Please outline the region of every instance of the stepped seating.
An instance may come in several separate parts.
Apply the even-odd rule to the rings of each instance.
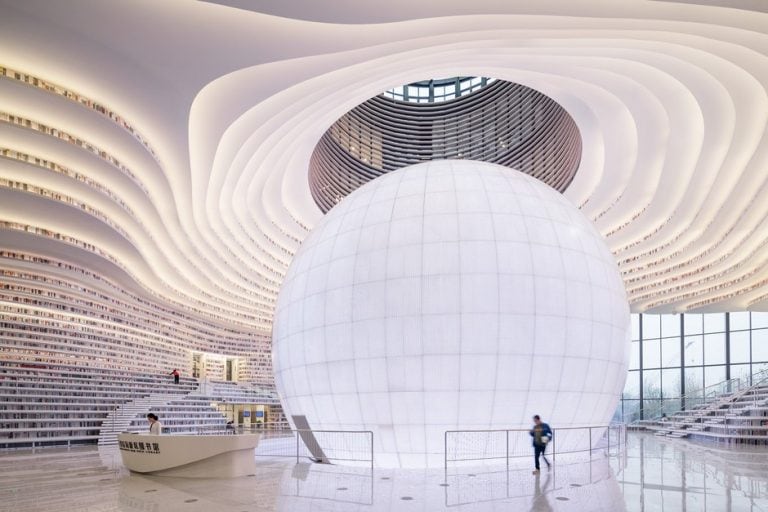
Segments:
[[[178,434],[197,433],[203,430],[225,430],[227,422],[226,418],[219,410],[212,406],[210,401],[196,399],[196,397],[185,398],[170,401],[166,404],[156,406],[152,408],[152,412],[158,415],[163,426],[163,434]],[[145,432],[149,429],[144,413],[136,416],[128,427],[127,431]]]
[[[279,398],[274,390],[266,390],[232,382],[216,381],[208,381],[201,384],[197,391],[181,398],[153,407],[152,412],[158,415],[163,426],[164,434],[177,434],[200,433],[226,430],[227,418],[215,405],[223,403],[242,404],[279,405]],[[135,417],[126,430],[140,432],[148,429],[146,420],[143,414]]]
[[[148,375],[115,370],[63,365],[41,364],[7,360],[0,362],[0,448],[95,442],[105,419],[121,405],[132,400],[159,394],[175,396],[187,394],[197,389],[197,380],[184,377],[177,386],[169,375]]]
[[[206,382],[204,391],[196,379],[182,378],[177,386],[169,375],[146,375],[115,370],[63,365],[42,364],[0,360],[0,448],[86,443],[115,444],[118,433],[126,430],[147,431],[146,413],[153,412],[160,416],[165,433],[196,433],[205,430],[226,428],[226,417],[217,409],[216,404],[262,404],[279,409],[279,399],[275,391],[229,382]]]
[[[650,420],[641,422],[643,427],[654,432],[658,436],[678,438],[689,437],[707,438],[725,442],[739,442],[768,443],[768,380],[762,378],[754,385],[734,393],[724,393],[709,403],[670,415],[666,421]]]
[[[279,398],[275,389],[258,388],[233,382],[219,381],[211,381],[202,383],[199,390],[193,394],[210,399],[210,401],[244,404],[279,404]]]
[[[116,445],[118,440],[118,434],[127,430],[134,420],[138,417],[142,418],[146,423],[146,414],[171,400],[182,398],[183,395],[176,394],[172,395],[164,394],[158,395],[154,394],[147,397],[143,397],[132,400],[123,404],[109,414],[103,423],[99,434],[98,445]]]
[[[202,383],[199,391],[186,398],[191,399],[195,396],[203,397],[219,404],[247,404],[262,405],[267,407],[268,423],[257,425],[261,428],[281,429],[290,428],[289,424],[283,412],[278,393],[274,387],[270,388],[261,387],[251,383],[213,382]]]

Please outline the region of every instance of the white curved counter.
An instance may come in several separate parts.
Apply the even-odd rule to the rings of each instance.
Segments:
[[[118,443],[123,462],[129,470],[140,473],[149,473],[158,475],[197,478],[226,478],[249,475],[255,472],[255,456],[254,451],[259,442],[260,434],[229,435],[156,435],[124,433],[118,435]]]

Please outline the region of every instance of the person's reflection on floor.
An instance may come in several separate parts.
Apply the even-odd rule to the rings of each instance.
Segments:
[[[535,480],[534,494],[530,510],[532,512],[552,512],[553,510],[544,491],[548,490],[551,473],[547,472],[542,486],[541,479],[541,475],[536,473]]]

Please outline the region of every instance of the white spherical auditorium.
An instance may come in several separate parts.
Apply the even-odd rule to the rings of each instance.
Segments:
[[[332,209],[306,238],[292,262],[279,294],[273,330],[273,356],[277,387],[288,417],[304,415],[312,429],[373,430],[377,466],[425,467],[442,465],[445,430],[527,428],[534,413],[556,427],[605,424],[611,419],[625,381],[629,352],[629,310],[624,285],[613,256],[589,220],[563,196],[536,179],[504,167],[480,162],[452,160],[427,162],[392,172],[361,187]]]

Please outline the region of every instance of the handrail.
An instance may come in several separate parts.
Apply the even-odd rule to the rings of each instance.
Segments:
[[[757,385],[762,384],[768,380],[768,368],[762,370],[755,374],[751,374],[749,377],[751,381],[750,388]],[[757,380],[754,378],[757,377]]]
[[[650,410],[642,404],[639,412],[632,414],[638,416],[642,415],[643,419],[637,417],[625,423],[632,424],[636,424],[642,421],[655,421],[662,417],[664,406],[664,400],[675,400],[680,402],[681,406],[680,410],[687,410],[691,408],[691,404],[699,405],[708,403],[708,399],[715,399],[720,397],[726,393],[732,393],[740,391],[744,384],[740,378],[731,378],[690,392],[678,397],[672,397],[666,398],[662,397],[647,399],[648,400],[657,400],[659,404]]]
[[[194,435],[233,435],[286,433],[283,437],[295,438],[295,450],[292,450],[290,455],[284,454],[270,454],[270,456],[295,457],[297,465],[302,455],[302,446],[311,452],[313,448],[328,452],[350,451],[334,445],[338,438],[334,438],[335,435],[361,435],[368,440],[364,445],[369,455],[364,458],[346,458],[338,454],[326,455],[323,460],[361,462],[369,462],[372,470],[374,466],[374,432],[369,430],[336,430],[314,429],[295,429],[289,428],[271,429],[259,428],[253,425],[247,426],[238,426],[229,424],[224,426],[217,425],[201,426],[188,433]],[[359,453],[361,451],[359,446],[352,451]],[[332,437],[323,436],[326,433]],[[274,422],[276,426],[281,422]],[[312,441],[308,444],[307,438]],[[302,436],[305,432],[308,436]],[[319,434],[319,440],[315,437]]]
[[[760,386],[768,382],[768,368],[761,371],[746,378],[751,378],[752,384],[745,388],[742,397],[759,386]],[[715,416],[720,416],[722,411],[722,416],[726,416],[734,413],[729,409],[724,409],[721,411],[713,411]],[[751,402],[753,407],[757,405],[758,399],[758,395],[753,393]],[[744,400],[740,400],[740,403],[744,403]],[[764,398],[760,400],[767,400]]]
[[[735,391],[730,391],[719,394],[713,395],[714,400],[707,402],[705,397],[704,405],[711,404],[706,407],[702,408],[691,416],[684,419],[682,423],[695,423],[699,421],[703,422],[705,418],[718,418],[727,416],[734,412],[731,408],[721,409],[713,408],[712,404],[718,407],[737,400],[740,404],[749,403],[743,400],[743,397],[758,387],[768,382],[768,369],[764,369],[758,373],[747,375],[739,379],[730,379],[709,387],[719,386],[734,381],[738,381],[738,389]],[[631,423],[637,425],[647,423],[657,423],[660,419],[657,417],[653,419],[646,418],[642,420],[637,420]],[[758,401],[758,395],[752,393],[752,406],[756,406]],[[689,410],[689,408],[680,409],[680,412]],[[670,424],[681,423],[672,421]]]
[[[510,433],[526,434],[530,433],[531,429],[485,429],[463,430],[450,430],[444,432],[444,469],[447,475],[448,462],[486,461],[504,459],[508,470],[510,459],[523,457],[528,458],[531,454],[519,455],[510,455]],[[616,439],[615,447],[626,446],[626,423],[613,423],[605,425],[580,426],[551,428],[553,434],[549,443],[552,448],[550,452],[553,465],[557,455],[580,453],[589,453],[590,458],[593,451],[597,449],[610,451],[612,446],[611,439]],[[449,437],[464,434],[483,434],[504,434],[504,451],[497,453],[492,456],[483,456],[467,458],[449,458]],[[577,431],[582,429],[589,439],[580,441],[584,444],[583,448],[558,450],[557,446],[558,432],[562,433],[560,437],[564,435],[563,431]],[[601,438],[607,441],[606,446],[593,445],[593,430],[601,430],[605,430]],[[610,432],[617,432],[613,437]]]

